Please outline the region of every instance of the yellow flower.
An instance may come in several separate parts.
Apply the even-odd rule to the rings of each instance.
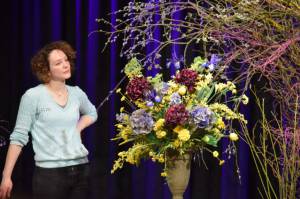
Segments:
[[[233,141],[237,141],[239,138],[237,134],[235,133],[230,133],[229,136],[230,140]]]
[[[178,93],[183,96],[184,95],[185,95],[187,90],[185,86],[182,86],[178,89]]]
[[[159,157],[158,161],[161,163],[163,163],[165,161],[163,157]]]
[[[190,134],[189,130],[185,129],[183,129],[178,132],[178,136],[179,140],[186,141],[190,139]]]
[[[244,94],[243,94],[241,99],[243,104],[245,105],[248,104],[249,100],[249,98]]]
[[[180,131],[184,128],[182,126],[178,125],[173,129],[174,132],[179,133],[179,131]]]
[[[219,163],[220,166],[224,164],[225,162],[225,160],[220,160]]]
[[[161,118],[160,119],[159,118],[155,124],[153,129],[155,130],[153,131],[158,131],[159,130],[163,127],[165,120],[166,119]]]
[[[225,127],[225,124],[222,119],[223,118],[218,118],[215,124],[217,127],[217,128],[222,129],[226,128]]]
[[[161,175],[162,177],[166,177],[167,175],[167,173],[166,172],[162,172]]]
[[[124,96],[122,96],[121,101],[125,101],[126,97]]]
[[[179,140],[175,140],[173,143],[173,145],[176,149],[177,148],[181,146],[181,142]]]
[[[118,88],[116,91],[116,93],[120,93],[121,92],[121,88]]]
[[[232,94],[236,94],[237,92],[237,90],[236,89],[232,89]]]
[[[208,143],[210,140],[210,138],[206,135],[201,139],[205,142]]]
[[[117,128],[121,129],[122,127],[123,129],[123,125],[119,124],[118,123]]]
[[[149,154],[149,156],[154,156],[154,152],[152,151],[150,151]]]
[[[127,155],[126,154],[123,150],[122,152],[119,152],[118,155],[119,157],[123,157]]]
[[[231,90],[232,90],[236,88],[235,84],[233,82],[229,81],[227,81],[227,85],[230,91]]]
[[[223,83],[217,83],[219,84],[215,84],[215,88],[217,92],[220,91],[222,91],[225,87],[226,89],[227,85]]]
[[[219,155],[218,151],[213,151],[213,157],[217,158]]]
[[[162,138],[166,136],[166,131],[157,131],[156,134],[157,138],[161,139]]]
[[[120,110],[121,114],[124,110],[124,107],[121,107]]]
[[[209,74],[205,75],[205,79],[209,82],[213,79],[213,77],[211,73],[207,73]]]

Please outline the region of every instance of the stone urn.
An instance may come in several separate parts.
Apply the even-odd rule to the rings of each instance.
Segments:
[[[172,198],[175,199],[183,199],[183,195],[187,187],[189,181],[190,175],[191,159],[191,155],[189,154],[185,154],[181,156],[168,157],[167,160],[166,170],[167,174],[166,181],[167,179],[168,186],[172,194]]]

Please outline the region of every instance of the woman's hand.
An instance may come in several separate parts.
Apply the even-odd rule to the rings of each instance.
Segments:
[[[13,185],[11,178],[9,178],[3,177],[2,180],[0,187],[0,199],[3,199],[10,198],[11,194],[11,192]]]

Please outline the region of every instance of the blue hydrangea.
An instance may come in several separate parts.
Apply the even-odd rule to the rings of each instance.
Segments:
[[[153,127],[154,123],[153,119],[150,114],[149,114],[143,109],[139,109],[135,111],[134,111],[130,117],[130,124],[133,130],[133,133],[137,135],[142,134],[146,134],[150,133]]]
[[[182,102],[181,96],[176,92],[174,93],[170,96],[170,105],[179,104],[183,103]]]
[[[196,124],[199,128],[205,128],[210,126],[215,122],[215,118],[214,114],[210,109],[206,107],[196,106],[190,112],[192,123]]]

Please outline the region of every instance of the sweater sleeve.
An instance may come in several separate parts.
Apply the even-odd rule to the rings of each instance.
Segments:
[[[80,105],[79,109],[81,114],[90,116],[93,120],[94,123],[97,120],[98,116],[97,111],[95,107],[90,101],[84,91],[82,91],[77,85],[76,88],[78,92],[80,101]]]
[[[21,100],[19,108],[16,122],[14,130],[10,136],[10,144],[14,144],[22,146],[26,145],[28,142],[29,137],[28,134],[31,129],[32,124],[34,119],[35,112],[36,109],[34,101],[27,91],[22,97]]]

